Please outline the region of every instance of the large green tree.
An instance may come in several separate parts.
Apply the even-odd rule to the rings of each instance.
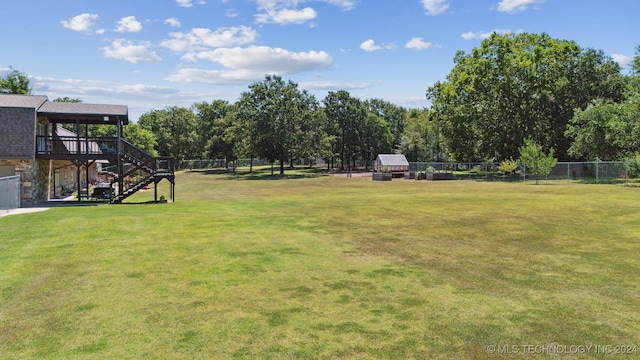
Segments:
[[[81,103],[82,101],[81,99],[77,98],[61,97],[59,97],[55,99],[54,98],[53,102],[59,102],[76,103]]]
[[[359,148],[361,153],[360,156],[365,166],[365,170],[369,169],[369,168],[379,153],[390,153],[393,146],[393,135],[387,122],[381,117],[374,113],[369,112],[362,125],[358,133],[360,138]]]
[[[443,138],[440,133],[438,121],[433,110],[421,109],[412,109],[407,112],[406,126],[401,140],[400,151],[406,156],[409,161],[418,162],[436,161],[439,162],[448,160],[446,149],[446,145]]]
[[[215,100],[211,103],[203,102],[197,103],[194,105],[198,119],[197,131],[200,138],[200,145],[204,152],[204,156],[212,159],[219,158],[226,158],[227,164],[231,161],[235,159],[236,144],[234,143],[235,137],[229,136],[228,132],[234,118],[232,115],[232,105],[223,100]]]
[[[305,91],[299,91],[297,83],[290,81],[284,81],[281,77],[273,75],[267,75],[263,81],[254,83],[249,86],[249,91],[243,93],[238,103],[238,111],[246,134],[251,139],[248,148],[250,152],[273,163],[278,162],[280,166],[280,174],[284,174],[284,164],[306,153],[308,143],[305,139],[312,136],[311,133],[323,129],[306,125],[313,121],[314,113],[319,105],[314,96]]]
[[[367,118],[367,110],[365,104],[360,100],[351,96],[349,92],[344,90],[338,91],[330,91],[323,101],[324,109],[327,119],[327,132],[333,139],[333,153],[340,158],[340,168],[343,169],[347,166],[351,166],[356,160],[358,154],[361,137],[359,133],[362,129]]]
[[[637,76],[640,76],[640,45],[638,45],[636,49],[636,56],[635,56],[631,66],[633,74]]]
[[[566,135],[573,140],[568,153],[576,158],[586,160],[618,160],[636,158],[639,151],[640,136],[640,48],[639,46],[632,65],[632,74],[626,77],[626,98],[618,102],[601,100],[594,101],[586,108],[582,110],[578,109],[568,125]]]
[[[153,156],[159,155],[156,149],[157,145],[157,140],[155,134],[149,130],[144,128],[137,123],[130,122],[129,124],[123,127],[122,137],[129,142],[144,151]],[[115,128],[112,125],[111,128]]]
[[[402,141],[402,137],[405,131],[407,110],[390,102],[380,99],[371,99],[366,102],[367,110],[381,118],[388,124],[392,137],[392,148],[396,149],[400,147]]]
[[[638,144],[640,144],[640,108],[637,103],[626,102],[620,103],[609,103],[595,102],[584,110],[578,110],[568,126],[567,134],[574,140],[568,152],[575,157],[584,160],[621,160],[633,156],[638,150]]]
[[[32,90],[30,86],[30,82],[26,74],[20,72],[14,69],[10,69],[12,70],[4,77],[0,79],[0,94],[15,94],[30,95],[32,94]]]
[[[141,115],[138,124],[143,128],[153,133],[157,140],[157,152],[162,156],[173,156],[179,164],[185,159],[194,158],[199,158],[202,152],[198,146],[199,142],[199,138],[197,132],[197,117],[192,110],[184,107],[173,106],[160,110],[154,110]]]
[[[584,109],[592,100],[600,98],[618,101],[624,97],[624,81],[619,65],[600,51],[581,49],[575,42],[553,39],[546,34],[539,35],[526,33],[501,35],[495,33],[468,54],[461,51],[457,53],[454,59],[455,66],[444,82],[438,82],[426,91],[442,127],[442,134],[446,137],[449,150],[456,160],[473,161],[495,158],[516,157],[525,139],[531,139],[541,145],[543,149],[555,148],[559,157],[565,159],[571,142],[565,135],[565,130],[576,109]]]

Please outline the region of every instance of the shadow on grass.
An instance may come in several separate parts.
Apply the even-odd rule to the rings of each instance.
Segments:
[[[46,202],[46,206],[55,207],[62,207],[85,206],[93,206],[106,205],[110,203],[108,201],[96,200],[84,200],[80,201],[74,200],[55,200]]]
[[[162,201],[158,200],[158,201],[153,200],[150,200],[146,201],[137,201],[135,202],[131,201],[123,202],[115,205],[135,205],[154,204],[163,204],[172,203],[172,201]]]
[[[233,172],[226,169],[215,169],[193,170],[191,172],[199,173],[203,175],[223,175],[218,178],[221,180],[284,180],[297,179],[314,178],[323,175],[323,170],[318,168],[301,168],[297,167],[292,169],[290,168],[285,168],[284,174],[279,174],[279,168],[274,168],[273,175],[270,167],[259,167],[250,172],[244,169]]]

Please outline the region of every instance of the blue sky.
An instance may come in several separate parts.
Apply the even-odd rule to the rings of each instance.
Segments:
[[[197,102],[219,99],[235,102],[251,83],[263,80],[265,74],[277,74],[298,84],[321,100],[332,90],[345,90],[362,99],[380,98],[402,106],[420,108],[428,106],[424,91],[437,81],[443,80],[453,67],[453,58],[457,50],[468,52],[492,32],[545,32],[554,38],[574,41],[582,47],[602,50],[626,68],[640,43],[640,1],[634,0],[155,0],[12,0],[4,1],[0,9],[0,29],[3,45],[0,54],[0,75],[5,75],[11,67],[28,75],[35,94],[48,96],[50,100],[59,97],[81,98],[84,103],[128,104],[131,119],[136,121],[142,113],[175,105],[187,107]]]

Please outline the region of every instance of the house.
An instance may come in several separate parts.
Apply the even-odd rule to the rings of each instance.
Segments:
[[[122,127],[128,124],[128,108],[124,105],[110,105],[60,102],[50,102],[46,96],[15,95],[1,94],[0,99],[0,176],[22,175],[22,204],[27,205],[44,202],[64,192],[75,192],[79,202],[84,195],[90,196],[90,184],[97,176],[99,163],[115,165],[117,175],[113,184],[114,192],[110,202],[118,203],[145,186],[166,179],[171,182],[171,197],[173,198],[175,183],[173,157],[153,157],[122,138]],[[80,135],[88,133],[89,125],[116,126],[117,137],[90,137]],[[124,178],[136,179],[125,185]],[[71,127],[75,131],[65,130]]]
[[[393,174],[393,177],[403,177],[405,171],[409,171],[409,164],[405,156],[401,154],[379,154],[376,159],[374,163],[374,172],[388,172]]]

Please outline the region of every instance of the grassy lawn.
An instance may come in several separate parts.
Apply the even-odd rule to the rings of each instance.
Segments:
[[[124,359],[129,358],[196,359],[214,358],[331,359],[427,358],[431,359],[546,358],[550,355],[528,352],[525,346],[593,346],[591,352],[563,354],[562,358],[604,358],[595,346],[640,345],[640,189],[615,185],[582,185],[548,182],[544,184],[467,181],[410,181],[374,182],[367,178],[325,177],[299,171],[283,177],[185,172],[177,173],[176,203],[58,207],[44,212],[0,218],[0,358]],[[491,353],[490,346],[514,347],[518,354]],[[131,197],[131,203],[153,199],[153,190]],[[168,196],[168,184],[164,182],[158,193]],[[638,352],[620,358],[638,358]]]

